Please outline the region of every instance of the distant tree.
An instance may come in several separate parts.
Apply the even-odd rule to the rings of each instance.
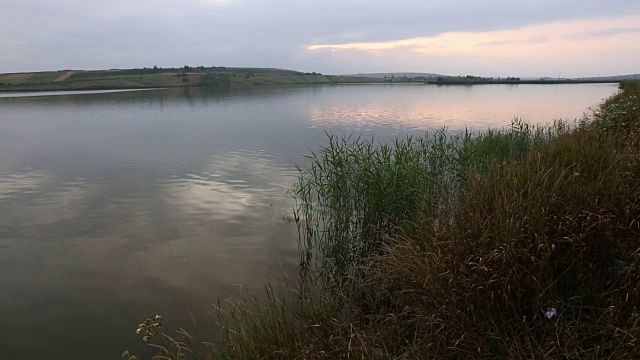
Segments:
[[[192,68],[190,66],[186,65],[183,68],[183,72],[192,72]]]

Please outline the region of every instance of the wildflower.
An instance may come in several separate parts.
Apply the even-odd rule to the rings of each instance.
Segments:
[[[157,334],[159,333],[159,329],[162,325],[163,317],[157,314],[154,314],[145,320],[143,323],[139,324],[136,330],[136,334],[144,334],[143,339],[145,342],[150,340],[153,337],[154,333]]]

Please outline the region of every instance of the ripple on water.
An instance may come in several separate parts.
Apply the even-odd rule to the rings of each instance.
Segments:
[[[0,174],[0,201],[29,194],[35,194],[42,190],[43,187],[47,180],[48,173],[41,171],[28,170],[23,172],[15,172],[9,173],[7,172]]]
[[[250,220],[255,221],[271,220],[273,214],[266,214],[264,209],[269,209],[275,203],[287,202],[286,190],[293,182],[294,172],[293,167],[287,168],[273,156],[265,156],[265,152],[241,150],[229,152],[209,157],[200,172],[189,171],[179,175],[173,174],[160,182],[165,201],[189,222],[194,223],[210,221],[233,223]]]

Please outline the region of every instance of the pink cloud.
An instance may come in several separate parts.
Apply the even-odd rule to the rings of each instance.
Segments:
[[[620,65],[631,66],[630,59],[640,57],[640,15],[610,18],[598,18],[586,20],[555,22],[507,30],[480,32],[448,32],[429,37],[420,37],[380,42],[360,42],[337,44],[322,44],[310,45],[305,48],[310,52],[328,50],[338,53],[348,51],[352,57],[354,53],[375,53],[377,61],[383,61],[385,57],[397,59],[401,58],[410,63],[434,57],[463,57],[471,61],[475,59],[488,61],[492,59],[534,63],[541,65],[548,64],[554,67],[565,65],[595,67],[598,61],[608,63],[615,67]]]

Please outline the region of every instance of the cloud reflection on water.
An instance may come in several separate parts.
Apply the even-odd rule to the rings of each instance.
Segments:
[[[162,188],[166,195],[167,203],[181,210],[187,221],[191,218],[203,217],[213,221],[222,221],[236,224],[250,220],[255,220],[257,216],[256,210],[274,207],[273,200],[284,193],[295,180],[295,173],[291,168],[287,169],[269,159],[269,154],[258,154],[244,151],[235,151],[224,154],[212,156],[205,160],[203,171],[197,174],[191,173],[173,177],[169,180],[163,181]],[[283,206],[282,202],[276,206]]]
[[[451,130],[462,130],[466,128],[477,130],[484,130],[490,127],[507,126],[514,117],[520,117],[527,122],[536,123],[546,123],[556,119],[566,119],[573,120],[585,111],[602,92],[602,86],[607,86],[615,90],[615,85],[514,85],[441,86],[417,85],[380,85],[379,91],[387,101],[382,101],[378,98],[370,98],[354,91],[352,96],[332,99],[329,103],[314,104],[307,109],[307,116],[316,127],[329,126],[355,127],[360,130],[383,126],[389,126],[406,131],[426,131],[445,126]]]

